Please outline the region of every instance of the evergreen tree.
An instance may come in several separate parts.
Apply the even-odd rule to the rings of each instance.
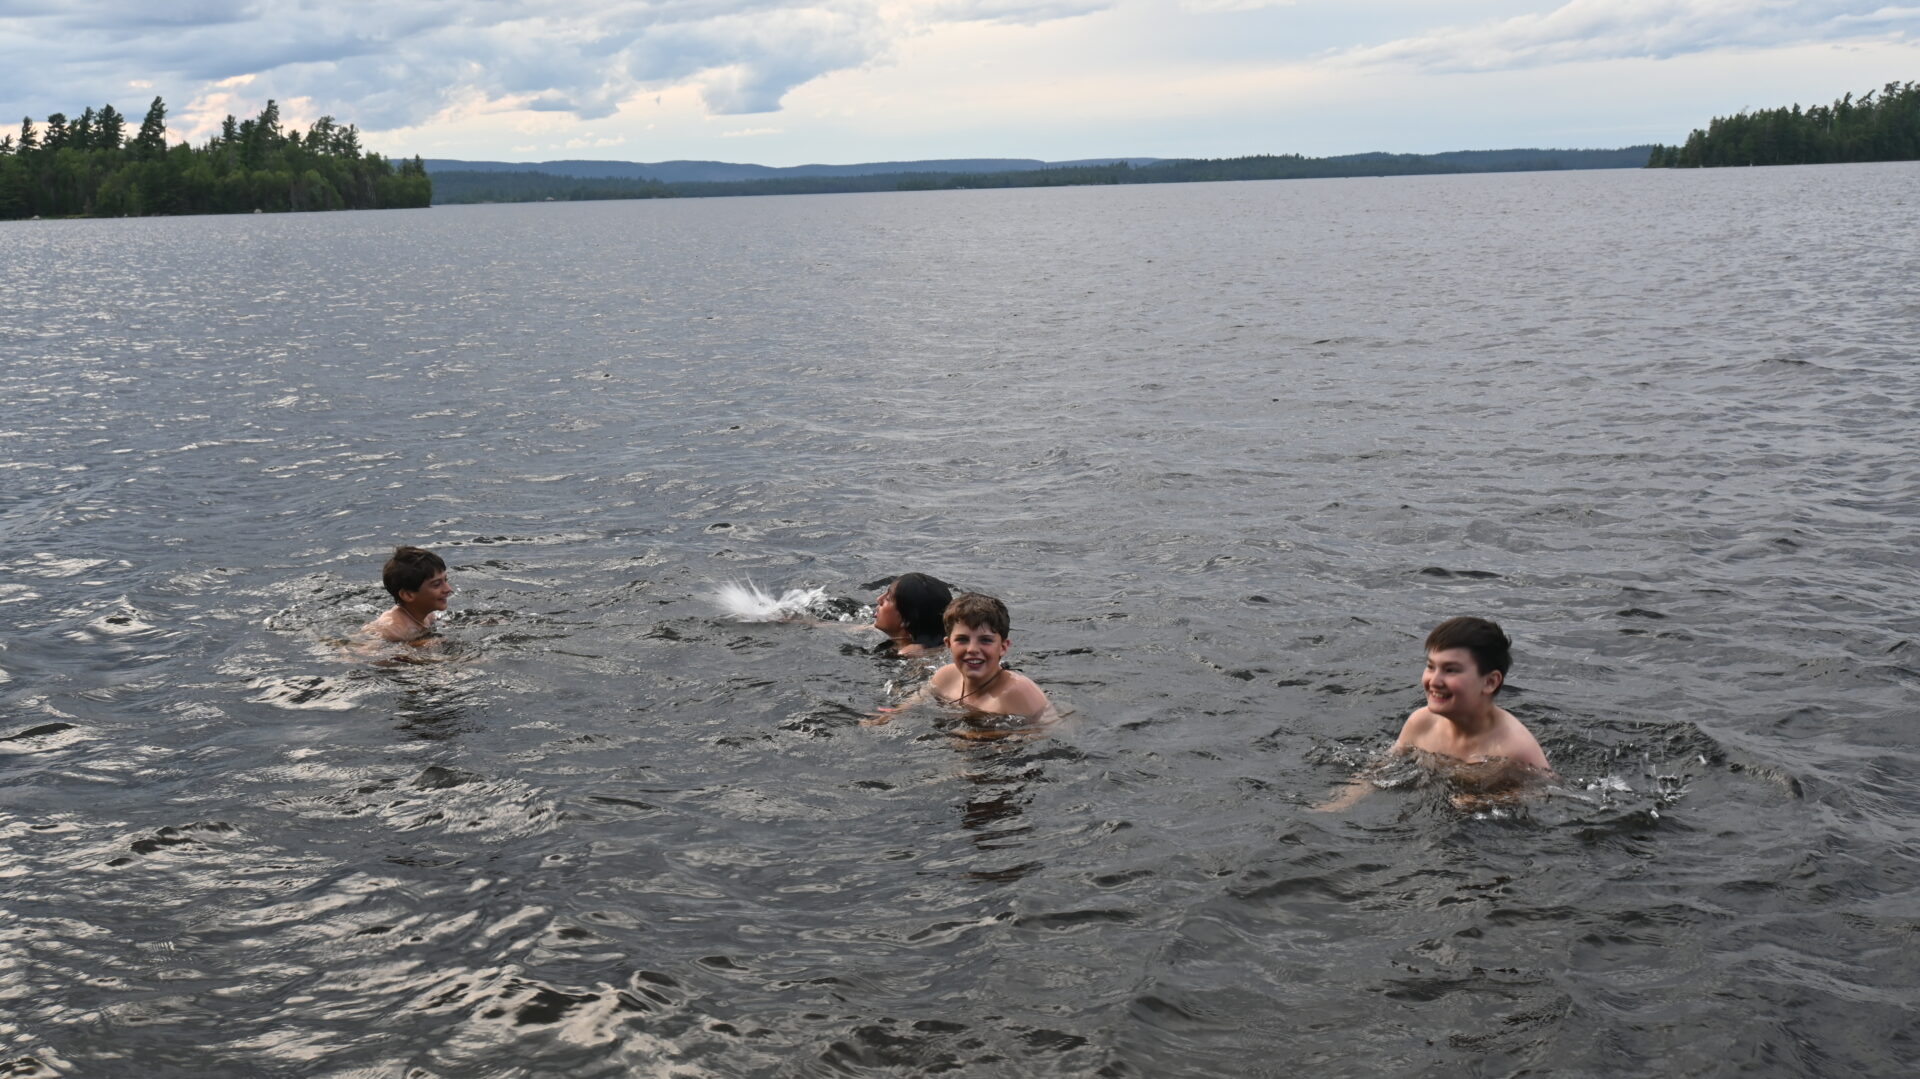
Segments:
[[[145,158],[156,158],[165,153],[165,125],[166,107],[161,97],[156,95],[132,144],[138,156]]]
[[[96,148],[111,150],[119,150],[124,139],[125,118],[109,103],[102,108],[97,119],[95,143]]]

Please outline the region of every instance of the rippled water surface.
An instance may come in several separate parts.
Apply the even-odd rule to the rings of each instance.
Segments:
[[[1908,1074],[1919,1054],[1920,797],[1912,732],[1919,687],[1920,168],[1911,164],[448,208],[411,212],[0,224],[0,830],[0,1074],[42,1076],[990,1076]],[[840,629],[729,622],[708,597],[729,579],[867,601],[877,581],[911,568],[1004,596],[1014,612],[1013,660],[1071,714],[1048,738],[963,742],[922,714],[860,726],[913,672]],[[1536,731],[1562,779],[1542,801],[1497,813],[1461,812],[1432,781],[1381,789],[1344,814],[1314,812],[1413,708],[1424,630],[1459,612],[1499,618],[1518,642],[1506,704]],[[378,566],[401,540],[440,550],[460,591],[435,662],[379,667],[334,645],[384,605]]]

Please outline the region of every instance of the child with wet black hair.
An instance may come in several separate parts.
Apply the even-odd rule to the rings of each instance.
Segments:
[[[361,628],[363,636],[396,643],[416,643],[432,634],[433,624],[446,609],[453,589],[448,579],[446,563],[437,555],[418,546],[397,546],[383,567],[382,582],[396,604]]]
[[[943,582],[924,573],[908,572],[894,579],[875,601],[873,627],[888,635],[894,654],[904,657],[922,656],[937,651],[943,646],[943,614],[952,598],[951,589]]]

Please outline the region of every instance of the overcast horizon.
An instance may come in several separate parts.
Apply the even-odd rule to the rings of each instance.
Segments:
[[[716,160],[779,166],[963,158],[1235,157],[1267,153],[1435,152],[1523,147],[1598,148],[1678,141],[1716,115],[1834,98],[1920,78],[1920,6],[1837,0],[1489,0],[1441,5],[1398,0],[678,0],[642,4],[529,0],[399,6],[345,0],[322,9],[261,10],[241,0],[191,0],[168,12],[116,0],[0,0],[0,106],[37,120],[111,102],[137,125],[155,94],[167,101],[170,139],[203,142],[229,113],[245,118],[276,98],[286,124],[303,128],[323,114],[360,126],[365,146],[392,155],[512,162]]]

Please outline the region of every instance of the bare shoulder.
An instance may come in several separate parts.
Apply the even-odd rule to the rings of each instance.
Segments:
[[[937,700],[951,700],[959,695],[961,685],[964,680],[956,664],[947,663],[934,672],[927,684],[934,694]]]
[[[1413,748],[1422,748],[1419,743],[1434,727],[1441,719],[1428,708],[1423,706],[1410,713],[1404,723],[1397,739],[1390,752],[1401,753]]]
[[[359,632],[363,636],[393,642],[403,642],[408,638],[396,624],[393,611],[389,610],[364,625]]]
[[[1533,734],[1513,715],[1502,708],[1500,739],[1496,750],[1498,755],[1537,768],[1550,771],[1550,766],[1544,753]]]
[[[1009,714],[1036,716],[1046,711],[1051,705],[1046,695],[1032,679],[1018,672],[1009,672],[1013,677],[1012,682],[998,698],[996,703],[1001,706],[999,710]]]

